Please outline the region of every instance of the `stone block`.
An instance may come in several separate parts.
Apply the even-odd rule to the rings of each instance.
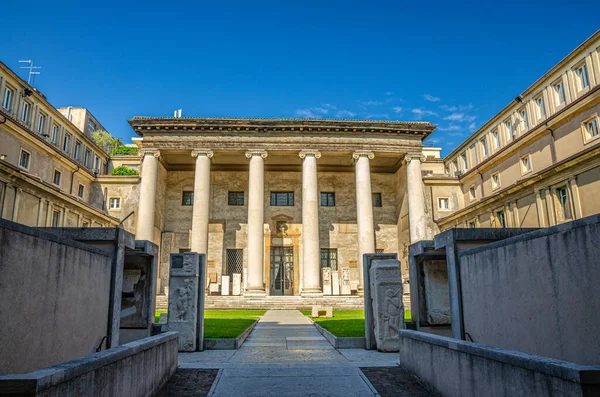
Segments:
[[[180,254],[171,254],[168,317],[168,326],[170,331],[175,331],[179,333],[178,346],[178,351],[195,351],[202,348],[204,305],[204,284],[203,280],[204,264],[204,255],[193,253],[182,253]]]
[[[234,273],[232,276],[232,295],[237,296],[241,295],[241,274],[239,273]]]
[[[228,296],[230,291],[229,292],[230,282],[230,276],[226,276],[226,275],[221,277],[221,295]]]
[[[400,261],[393,259],[373,260],[370,271],[370,291],[373,310],[374,326],[374,331],[377,350],[385,352],[397,352],[399,349],[399,332],[403,327],[403,317],[404,313],[402,299],[402,285],[400,273]]]
[[[349,295],[351,294],[350,275],[350,269],[345,267],[343,268],[342,269],[341,290],[341,295]]]
[[[333,316],[333,308],[334,307],[330,306],[312,305],[312,310],[311,317],[316,318],[322,317],[327,318],[332,318]],[[324,313],[322,312],[326,313],[324,315],[320,315],[320,313]]]
[[[322,268],[323,291],[323,295],[332,295],[332,287],[331,272],[331,268],[327,267],[326,268]]]
[[[168,320],[168,313],[161,313],[159,317],[159,324],[167,324]]]
[[[336,296],[340,295],[340,286],[339,273],[336,271],[332,271],[331,274],[331,279],[332,295]]]

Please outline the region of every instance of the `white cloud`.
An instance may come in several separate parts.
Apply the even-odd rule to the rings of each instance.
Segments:
[[[437,113],[434,112],[430,110],[419,108],[415,108],[411,110],[417,117],[419,119],[420,119],[424,116],[438,116]]]
[[[321,118],[325,116],[329,113],[330,109],[333,110],[338,109],[334,106],[329,104],[324,104],[320,107],[298,109],[295,111],[296,115],[305,118]]]
[[[364,117],[364,119],[389,119],[389,114],[387,113],[377,113],[375,114],[366,114]]]
[[[392,91],[388,91],[384,93],[385,96],[389,96],[393,95],[393,92]]]
[[[463,132],[449,132],[448,134],[449,136],[458,137],[466,137],[469,135]]]
[[[477,129],[477,127],[475,123],[471,123],[468,128],[469,128],[469,130],[473,131]]]
[[[443,120],[448,120],[458,122],[471,122],[475,120],[477,116],[467,115],[463,113],[453,113],[443,118],[445,119]]]
[[[392,110],[396,113],[401,113],[403,110],[403,108],[399,106],[395,106],[397,107],[393,107]]]
[[[424,94],[423,96],[425,100],[432,102],[436,102],[440,101],[440,98],[438,97],[433,96],[429,94]]]
[[[447,127],[438,127],[437,129],[440,131],[457,131],[461,130],[461,127],[453,124],[451,124]]]
[[[372,100],[368,101],[364,101],[360,102],[363,106],[379,106],[383,104],[385,102],[379,101]]]
[[[336,115],[337,118],[352,118],[356,116],[356,113],[348,110],[347,110],[344,109],[337,112]]]
[[[458,110],[457,106],[454,106],[442,105],[441,108],[448,111],[453,112],[457,110]]]

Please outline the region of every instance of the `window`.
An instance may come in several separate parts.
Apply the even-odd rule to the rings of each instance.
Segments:
[[[507,141],[509,141],[515,138],[516,136],[516,135],[513,129],[512,121],[510,120],[504,122],[504,124],[506,129],[506,133]]]
[[[99,173],[100,172],[101,164],[101,158],[99,156],[95,156],[94,165],[94,171]]]
[[[28,123],[29,121],[29,115],[31,106],[28,102],[24,101],[21,115],[21,119],[24,123]]]
[[[238,274],[243,275],[243,249],[226,249],[227,262],[227,266],[226,270],[228,275]]]
[[[69,153],[70,151],[70,145],[71,137],[69,134],[65,134],[63,141],[63,150],[65,153]]]
[[[530,154],[524,155],[526,156],[521,157],[521,172],[523,175],[531,171],[532,169],[531,159],[531,155]]]
[[[58,210],[54,210],[52,216],[52,227],[58,227],[60,226],[60,222],[61,212]]]
[[[556,83],[553,88],[554,88],[555,98],[556,102],[556,106],[564,105],[562,104],[566,103],[566,96],[563,81]]]
[[[382,248],[376,248],[375,250],[375,254],[382,254],[384,253],[384,249]]]
[[[320,251],[321,257],[320,255],[321,261],[321,268],[329,267],[333,271],[337,271],[337,249],[327,248],[322,248]]]
[[[30,161],[30,156],[31,156],[29,152],[22,149],[21,149],[19,161],[19,166],[26,169],[29,169]]]
[[[51,143],[55,145],[57,145],[58,142],[59,128],[57,125],[53,125],[52,130],[51,139]]]
[[[569,192],[566,185],[562,187],[557,189],[558,198],[561,207],[561,211],[562,219],[566,220],[571,218],[571,209],[570,205]]]
[[[10,111],[12,110],[12,100],[14,95],[14,91],[7,87],[6,86],[3,94],[2,107],[7,110]]]
[[[331,207],[335,206],[335,193],[333,192],[321,192],[321,206],[327,206]]]
[[[469,189],[469,196],[471,201],[476,199],[477,198],[476,193],[475,186],[471,186]]]
[[[519,111],[520,131],[522,132],[527,131],[529,127],[529,123],[527,111],[524,107],[523,109]]]
[[[244,193],[243,191],[239,192],[230,192],[232,191],[228,192],[228,205],[233,206],[243,206],[244,204]]]
[[[494,172],[496,173],[492,174],[492,185],[493,189],[496,189],[500,187],[500,177],[499,172]]]
[[[535,100],[536,108],[537,121],[544,119],[546,117],[546,113],[544,99],[542,95]]]
[[[576,69],[576,74],[578,82],[579,87],[579,91],[589,86],[589,83],[587,71],[587,66],[584,64],[582,65]]]
[[[83,198],[84,192],[84,186],[81,184],[79,184],[78,189],[78,197]]]
[[[183,191],[182,196],[182,206],[193,206],[194,196],[194,192],[192,191]]]
[[[84,156],[84,166],[89,168],[91,153],[91,151],[90,150],[86,150]]]
[[[599,132],[598,127],[598,123],[596,118],[584,122],[584,130],[585,140],[588,141],[596,137],[598,137]]]
[[[55,169],[53,179],[53,184],[59,186],[61,181],[61,172]]]
[[[121,198],[119,197],[110,197],[109,200],[109,210],[120,210],[121,208]]]
[[[40,116],[38,122],[37,132],[42,135],[44,134],[45,130],[45,126],[47,118],[47,116],[43,114],[40,114]]]
[[[96,131],[97,127],[95,123],[91,120],[88,120],[88,128],[89,132],[92,132]]]
[[[493,139],[494,143],[494,148],[496,149],[500,148],[500,139],[498,130],[496,130],[492,132]]]
[[[466,153],[462,153],[464,154],[461,154],[462,166],[464,168],[462,168],[465,172],[468,168],[468,164],[467,157]]]
[[[81,142],[77,141],[75,145],[74,153],[73,155],[74,159],[78,161],[80,160],[80,156],[81,146],[82,145]]]
[[[438,209],[444,211],[450,210],[449,209],[449,198],[438,198]]]
[[[468,223],[468,227],[473,229],[476,228],[476,221],[472,220],[474,221],[471,221]]]
[[[452,164],[453,164],[454,168],[454,170],[455,176],[459,171],[458,161],[454,160]]]
[[[505,218],[505,214],[503,210],[501,210],[496,212],[496,217],[498,222],[498,226],[504,228],[506,227]]]
[[[82,221],[82,227],[85,228],[89,227],[89,223],[86,221]]]
[[[294,206],[294,192],[270,192],[270,206]]]
[[[382,207],[382,193],[372,193],[372,199],[373,207]]]
[[[483,157],[487,157],[489,153],[488,150],[487,140],[484,138],[480,140],[481,149],[482,151],[482,155]]]

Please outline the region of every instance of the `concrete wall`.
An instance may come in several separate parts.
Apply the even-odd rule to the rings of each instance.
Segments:
[[[584,366],[513,351],[505,350],[415,331],[400,330],[400,365],[415,375],[431,389],[444,396],[453,397],[479,397],[483,396],[496,397],[509,396],[513,397],[548,396],[597,396],[600,392],[600,366]]]
[[[0,375],[0,395],[11,395],[44,397],[87,396],[137,397],[154,395],[173,374],[177,368],[177,333],[168,332],[74,360],[57,366],[18,376],[10,375]]]
[[[600,272],[597,266],[600,255],[600,216],[593,216],[562,225],[529,233],[468,251],[460,255],[460,272],[464,328],[475,342],[588,365],[600,363],[600,319],[597,314],[600,303]]]
[[[108,332],[108,327],[111,273],[111,257],[102,250],[11,222],[0,220],[0,311],[3,323],[0,338],[2,357],[0,361],[0,373],[23,373],[59,363],[94,352]]]

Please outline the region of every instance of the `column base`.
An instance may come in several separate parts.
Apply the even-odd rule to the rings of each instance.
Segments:
[[[364,288],[362,287],[358,287],[357,290],[357,295],[363,297],[364,297]]]

